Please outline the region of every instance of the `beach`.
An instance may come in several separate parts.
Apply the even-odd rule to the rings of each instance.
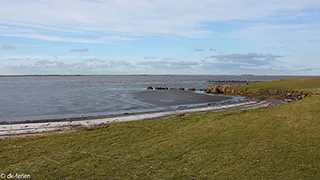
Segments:
[[[243,109],[265,107],[272,105],[272,103],[265,101],[256,101],[248,100],[235,103],[231,103],[222,105],[208,106],[193,108],[189,108],[177,110],[158,111],[154,112],[139,113],[128,115],[118,115],[106,117],[90,117],[79,119],[75,118],[66,120],[66,119],[55,120],[44,122],[40,122],[34,121],[33,123],[27,122],[16,123],[6,124],[0,125],[0,136],[9,136],[16,135],[33,134],[44,133],[60,131],[67,131],[74,130],[80,127],[83,128],[89,128],[93,126],[98,126],[103,124],[107,124],[121,122],[125,122],[143,120],[147,120],[158,119],[170,116],[177,115],[182,115],[198,113],[209,112],[225,111],[239,109]]]
[[[266,102],[261,103],[255,100],[247,100],[244,96],[221,95],[206,93],[202,89],[209,87],[213,84],[212,79],[218,80],[221,84],[225,83],[237,85],[246,83],[250,81],[265,81],[281,77],[230,76],[22,76],[10,77],[1,77],[0,86],[2,90],[0,97],[2,104],[0,110],[0,135],[8,135],[31,134],[58,131],[72,130],[75,125],[87,126],[137,120],[154,119],[166,117],[171,115],[186,114],[215,111],[226,111],[226,110],[265,106]],[[162,90],[154,90],[157,87],[166,87]],[[147,87],[153,87],[153,90],[147,90]]]

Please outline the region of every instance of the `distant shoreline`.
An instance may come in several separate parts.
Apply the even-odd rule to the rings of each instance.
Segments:
[[[96,74],[65,74],[67,75],[59,74],[45,74],[41,75],[0,75],[0,79],[2,77],[69,77],[88,76],[237,76],[241,77],[250,76],[250,77],[255,76],[259,77],[264,76],[275,77],[273,76],[286,77],[320,77],[320,75],[246,75],[240,74],[230,75],[208,74],[100,74],[102,75]]]

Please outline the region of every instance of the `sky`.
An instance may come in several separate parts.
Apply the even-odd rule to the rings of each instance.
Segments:
[[[220,74],[291,75],[320,75],[320,0],[266,0],[262,1],[250,0],[155,0],[0,0],[0,75],[65,74]]]

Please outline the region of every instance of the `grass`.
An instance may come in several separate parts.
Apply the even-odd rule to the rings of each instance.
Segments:
[[[319,88],[320,84],[320,78],[291,78],[287,79],[282,79],[278,81],[263,82],[257,83],[253,83],[246,86],[245,87],[249,89],[287,89],[291,90],[308,89],[314,89]]]
[[[320,94],[320,78],[290,78],[288,79],[282,79],[278,81],[265,82],[251,83],[247,85],[236,86],[232,88],[232,92],[227,92],[227,94],[235,94],[243,96],[255,97],[259,97],[262,99],[268,98],[270,97],[283,99],[288,98],[297,99],[301,99],[300,96],[307,96],[313,94]],[[287,94],[290,92],[290,95]]]
[[[176,116],[157,121],[142,121],[113,124],[105,128],[91,131],[83,130],[59,134],[44,135],[33,137],[4,140],[0,141],[0,173],[21,173],[30,174],[33,179],[170,179],[320,179],[320,95],[312,95],[300,101],[267,108],[248,110],[242,110],[214,113],[195,114],[184,116]],[[307,86],[297,80],[297,85],[290,80],[286,84],[275,82],[270,84],[288,88],[319,88],[320,84],[314,85],[315,80]]]

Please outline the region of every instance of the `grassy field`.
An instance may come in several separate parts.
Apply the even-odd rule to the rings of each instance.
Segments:
[[[320,88],[320,78],[294,78],[290,79],[284,79],[277,81],[263,82],[257,83],[253,83],[246,86],[244,87],[251,89],[290,89],[288,90],[293,89],[297,90],[302,89],[302,90],[309,89],[316,89]]]
[[[84,130],[59,134],[44,135],[33,137],[4,140],[0,141],[0,173],[21,173],[30,174],[33,179],[186,179],[320,179],[320,95],[313,95],[299,101],[267,108],[248,110],[242,110],[214,113],[195,114],[179,117],[172,117],[157,121],[142,121],[112,124],[108,128],[91,131]],[[320,79],[303,80],[299,79],[259,84],[259,87],[271,87],[293,89],[320,88]],[[248,85],[248,88],[254,88],[258,85]]]

